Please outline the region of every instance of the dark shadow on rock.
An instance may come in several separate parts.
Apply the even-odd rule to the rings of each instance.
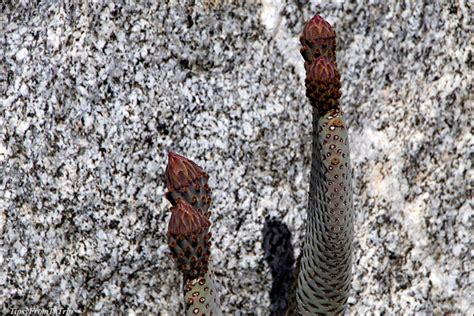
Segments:
[[[274,218],[266,217],[265,224],[262,232],[263,240],[264,258],[269,266],[273,280],[270,294],[271,306],[270,316],[280,316],[284,315],[288,305],[288,294],[292,279],[295,261],[294,254],[294,250],[291,244],[291,233],[286,224],[279,220]]]

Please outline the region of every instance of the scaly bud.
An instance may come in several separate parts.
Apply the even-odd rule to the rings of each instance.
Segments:
[[[181,271],[186,279],[192,279],[204,275],[208,270],[208,263],[210,255],[210,241],[211,233],[208,231],[211,223],[207,218],[182,199],[178,199],[177,204],[171,208],[172,213],[168,228],[168,242],[173,258],[177,264],[177,268]]]
[[[170,151],[168,164],[165,172],[166,184],[169,191],[168,191],[165,196],[174,206],[180,198],[182,199],[192,206],[201,214],[209,218],[210,214],[209,209],[212,200],[211,197],[211,190],[207,183],[209,178],[208,174],[191,160]]]
[[[302,47],[300,51],[304,59],[308,64],[319,57],[323,56],[335,62],[336,54],[335,55],[336,48],[336,34],[332,26],[319,15],[315,15],[312,19],[305,24],[300,40]]]
[[[340,88],[341,87],[340,80],[340,76],[337,70],[336,62],[327,59],[326,57],[319,57],[312,62],[307,68],[306,89],[306,94],[309,99],[311,104],[317,109],[319,113],[323,114],[332,109],[339,109],[339,99],[341,95]]]

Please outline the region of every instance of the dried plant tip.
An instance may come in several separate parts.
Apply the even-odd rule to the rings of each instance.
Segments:
[[[168,228],[168,233],[172,235],[190,235],[194,233],[198,233],[206,229],[210,226],[210,221],[185,201],[179,198],[176,205],[171,208],[172,213]]]
[[[207,173],[206,173],[196,164],[190,160],[184,157],[173,152],[170,152],[168,156],[168,164],[165,172],[166,184],[169,191],[177,190],[184,187],[191,185],[195,181],[203,177],[208,177]]]

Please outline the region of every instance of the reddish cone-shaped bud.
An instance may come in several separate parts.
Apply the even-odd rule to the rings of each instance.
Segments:
[[[168,228],[168,233],[172,235],[189,235],[201,232],[207,229],[210,225],[210,221],[203,215],[185,201],[179,198],[176,205],[171,208],[172,213]]]
[[[186,279],[193,279],[197,277],[202,276],[208,271],[208,265],[210,256],[211,236],[209,229],[211,222],[197,210],[190,205],[183,199],[178,199],[176,204],[171,209],[172,213],[168,228],[168,242],[173,258],[176,263],[177,267],[183,274]]]
[[[334,38],[336,35],[334,30],[330,24],[326,21],[319,15],[315,15],[311,20],[306,23],[301,37],[309,41],[317,39]]]
[[[323,56],[331,60],[335,60],[336,42],[336,35],[334,30],[331,25],[320,16],[316,14],[312,19],[305,24],[300,40],[300,41],[303,46],[300,51],[306,62],[310,63],[318,57]]]
[[[173,152],[170,152],[168,156],[169,161],[165,172],[166,184],[169,191],[177,190],[183,187],[190,186],[193,182],[198,180],[203,177],[208,177],[208,175],[196,164],[190,160],[184,157]]]
[[[324,57],[320,57],[315,60],[307,67],[306,90],[306,94],[309,99],[312,106],[316,108],[321,115],[332,109],[339,109],[339,100],[341,95],[340,88],[341,87],[340,80],[340,76],[337,70],[336,63]]]
[[[195,208],[200,213],[209,218],[210,214],[209,209],[212,200],[211,195],[211,190],[208,184],[207,184],[209,177],[200,167],[190,160],[175,153],[171,152],[169,155],[169,160],[165,175],[168,191],[165,196],[171,203],[172,205],[176,205],[178,200],[182,199]]]

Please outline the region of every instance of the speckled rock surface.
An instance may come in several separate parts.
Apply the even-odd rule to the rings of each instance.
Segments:
[[[472,313],[473,276],[469,245],[472,215],[471,183],[473,176],[470,153],[473,149],[471,84],[470,9],[466,0],[443,6],[413,2],[385,4],[335,4],[291,3],[281,6],[278,1],[249,2],[245,5],[187,2],[157,5],[72,5],[45,1],[37,5],[23,0],[18,5],[4,4],[1,9],[0,128],[0,305],[5,309],[31,307],[103,312],[118,311],[176,314],[182,311],[181,279],[168,255],[165,234],[169,214],[163,178],[169,149],[190,157],[209,172],[213,195],[214,268],[220,283],[224,312],[267,314],[271,279],[262,248],[262,229],[267,214],[283,220],[292,232],[297,256],[301,247],[309,182],[311,139],[310,105],[305,98],[303,60],[299,54],[298,36],[305,21],[318,12],[334,25],[338,41],[337,59],[343,82],[343,104],[350,130],[354,184],[356,241],[353,286],[350,308],[352,314]]]

